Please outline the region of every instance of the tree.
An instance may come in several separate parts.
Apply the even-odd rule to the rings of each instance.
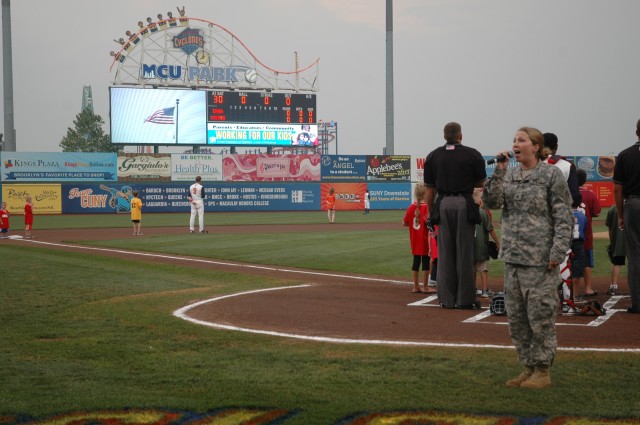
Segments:
[[[59,145],[64,152],[117,152],[121,150],[119,146],[111,144],[111,140],[110,135],[104,133],[103,129],[104,121],[100,116],[95,114],[89,109],[85,107],[76,117],[74,121],[75,128],[69,127],[66,135],[61,141]]]

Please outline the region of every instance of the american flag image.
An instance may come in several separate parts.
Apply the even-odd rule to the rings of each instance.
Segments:
[[[164,108],[156,111],[151,115],[144,121],[157,124],[174,124],[173,116],[174,116],[175,107],[171,107],[167,108]]]

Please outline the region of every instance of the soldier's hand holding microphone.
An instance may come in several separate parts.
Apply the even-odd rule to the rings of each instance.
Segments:
[[[504,170],[506,170],[509,164],[509,159],[514,156],[513,152],[508,151],[504,151],[499,153],[493,158],[487,160],[487,165],[491,165],[495,163],[497,168]]]

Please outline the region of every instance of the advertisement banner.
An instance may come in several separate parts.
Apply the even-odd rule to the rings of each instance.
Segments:
[[[412,157],[412,163],[411,161],[412,166],[411,170],[412,176],[412,182],[424,182],[424,165],[426,158],[425,156],[419,156],[417,157]]]
[[[298,146],[313,147],[318,145],[318,126],[315,124],[258,124],[236,123],[207,123],[207,140],[209,145],[237,145],[276,146]]]
[[[118,165],[117,169],[118,177],[118,181],[171,181],[171,155],[167,154],[140,154],[132,153],[130,154],[121,154],[117,157]]]
[[[74,153],[66,152],[52,153],[2,152],[0,157],[2,164],[1,180],[8,182],[23,182],[44,181],[49,182],[72,181],[115,181],[117,177],[117,162],[115,153]]]
[[[189,181],[193,182],[197,176],[201,176],[203,182],[210,181],[222,181],[222,155],[200,154],[171,154],[171,181]]]
[[[405,183],[371,183],[367,185],[370,193],[371,210],[390,210],[397,209],[404,210],[412,203],[412,189],[410,181]]]
[[[364,155],[323,155],[321,159],[321,177],[322,181],[365,181],[367,174],[367,157]]]
[[[90,184],[63,185],[63,213],[129,213],[133,189],[138,191],[143,204],[142,213],[169,212],[190,212],[190,205],[187,199],[188,185],[186,181],[183,186],[169,183],[142,183],[130,186]],[[227,212],[242,211],[281,211],[304,210],[319,210],[319,185],[315,183],[246,183],[242,184],[217,182],[209,184],[205,183],[205,211],[210,212],[223,211]]]
[[[569,160],[574,160],[574,164],[579,168],[584,170],[587,174],[587,182],[601,182],[612,181],[615,164],[615,156],[577,156],[575,157],[570,157]]]
[[[321,174],[320,154],[285,154],[281,155],[267,154],[232,154],[224,155],[222,160],[223,180],[228,181],[314,181],[319,182]]]
[[[372,156],[367,156],[367,181],[410,181],[411,177],[411,156],[407,155],[376,155]]]
[[[601,207],[610,207],[615,204],[613,182],[594,182],[593,183],[587,182],[583,187],[593,192],[596,196],[599,202]]]
[[[62,204],[61,199],[62,197],[60,184],[32,184],[28,185],[14,184],[4,184],[2,187],[2,201],[7,203],[7,208],[11,215],[24,215],[25,197],[31,195],[33,212],[35,215],[40,214],[62,214]]]
[[[139,191],[141,186],[140,184],[133,186],[127,184],[109,183],[79,183],[75,184],[62,184],[62,209],[63,213],[108,213],[112,212],[123,213],[130,213],[130,201],[133,196],[134,187]],[[186,189],[182,189],[183,194]]]
[[[364,210],[364,195],[367,189],[367,185],[364,181],[359,183],[322,183],[320,192],[321,200],[321,209],[326,212],[327,206],[326,200],[331,188],[333,188],[336,197],[335,210]]]

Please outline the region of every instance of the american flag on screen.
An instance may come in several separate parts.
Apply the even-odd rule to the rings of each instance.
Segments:
[[[155,111],[152,115],[145,119],[145,122],[148,122],[158,124],[174,124],[173,116],[174,116],[175,107],[170,107]]]

